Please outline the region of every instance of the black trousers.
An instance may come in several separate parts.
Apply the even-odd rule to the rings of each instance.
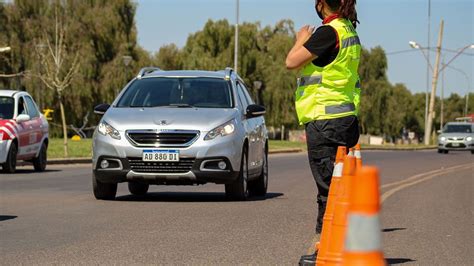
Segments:
[[[318,189],[317,199],[319,206],[318,220],[321,220],[325,210],[329,189],[334,168],[334,164],[338,146],[345,146],[351,148],[357,144],[359,137],[359,124],[356,116],[346,116],[348,117],[326,120],[320,120],[309,122],[305,126],[309,161],[312,173]]]

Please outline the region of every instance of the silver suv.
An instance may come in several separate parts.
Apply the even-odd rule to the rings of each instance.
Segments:
[[[451,151],[458,150],[471,151],[472,154],[474,154],[474,123],[464,122],[450,122],[446,124],[441,133],[438,137],[438,153],[448,153],[451,149]]]
[[[268,183],[268,137],[264,118],[265,108],[253,102],[241,78],[230,68],[219,72],[199,71],[163,71],[157,68],[144,68],[122,91],[111,105],[102,104],[95,107],[95,113],[103,116],[94,133],[93,142],[93,192],[97,199],[111,200],[115,198],[118,183],[128,182],[129,191],[136,196],[146,194],[150,184],[161,185],[196,185],[208,183],[224,184],[226,196],[236,200],[244,200],[253,195],[262,197],[266,194]]]

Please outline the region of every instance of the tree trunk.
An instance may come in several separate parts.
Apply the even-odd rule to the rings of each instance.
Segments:
[[[61,117],[63,130],[63,134],[64,142],[63,141],[64,147],[64,155],[66,159],[68,156],[68,150],[67,143],[68,145],[67,139],[68,141],[67,132],[66,119],[65,115],[64,108],[61,97],[59,100],[60,106]]]

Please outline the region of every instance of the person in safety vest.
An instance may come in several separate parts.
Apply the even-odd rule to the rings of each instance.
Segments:
[[[359,125],[357,117],[360,97],[360,85],[358,72],[361,50],[361,44],[355,28],[357,23],[356,0],[315,0],[315,6],[316,12],[323,21],[323,25],[315,29],[309,26],[302,27],[296,37],[296,42],[286,58],[286,68],[299,70],[298,86],[295,95],[295,102],[298,119],[300,124],[305,126],[310,167],[318,189],[317,201],[318,205],[318,212],[316,224],[316,235],[321,233],[324,214],[338,146],[354,147],[357,143],[359,138]],[[310,263],[314,265],[316,254],[301,257],[300,264]]]

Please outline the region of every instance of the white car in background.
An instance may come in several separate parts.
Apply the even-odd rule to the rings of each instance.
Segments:
[[[26,92],[22,91],[4,90],[0,90],[0,162],[3,172],[10,173],[14,173],[16,169],[17,160],[23,160],[33,163],[35,171],[45,171],[47,163],[47,153],[49,133],[49,128],[47,120],[39,111],[37,106],[32,97]]]

